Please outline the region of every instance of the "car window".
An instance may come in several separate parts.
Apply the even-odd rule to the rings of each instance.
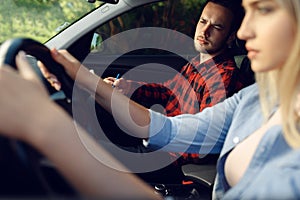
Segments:
[[[114,44],[112,37],[117,34],[120,36],[122,32],[143,27],[159,27],[177,31],[184,34],[188,37],[193,38],[194,36],[194,30],[198,21],[199,15],[200,17],[201,8],[204,2],[199,0],[195,1],[194,0],[190,1],[167,0],[167,1],[150,4],[136,8],[98,27],[94,34],[91,44],[91,51],[95,53],[108,54],[124,53],[128,49],[134,49],[130,46],[135,44],[134,37],[137,40],[147,40],[147,37],[152,37],[144,33],[140,33],[134,30],[134,34],[140,34],[138,35],[132,35],[129,41],[127,38],[123,40],[118,40]],[[156,41],[166,42],[164,38],[157,37]],[[102,42],[108,39],[110,39],[109,45],[106,45]],[[155,52],[151,52],[151,54],[156,53],[160,54],[166,52],[157,51]],[[176,40],[180,38],[170,38],[170,40]],[[195,47],[191,46],[192,50]],[[183,44],[186,41],[182,41]]]
[[[1,26],[0,33],[0,44],[8,39],[18,37],[29,37],[38,41],[44,43],[64,29],[77,20],[102,4],[100,1],[92,4],[84,0],[13,0],[1,0],[0,13],[0,22]]]
[[[83,61],[84,65],[93,70],[97,74],[103,78],[120,74],[126,79],[148,82],[162,82],[174,76],[186,63],[191,58],[198,54],[195,50],[194,45],[194,34],[204,1],[199,0],[195,1],[191,0],[168,0],[140,6],[122,14],[95,28],[94,35],[90,45],[90,52]],[[149,41],[153,41],[153,47],[148,47]]]

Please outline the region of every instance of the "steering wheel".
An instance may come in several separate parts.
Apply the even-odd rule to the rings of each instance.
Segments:
[[[15,38],[17,39],[12,39],[5,42],[1,45],[0,52],[0,58],[3,58],[0,61],[1,64],[7,64],[13,67],[13,68],[17,69],[16,65],[15,58],[19,51],[23,51],[29,55],[35,56],[34,57],[39,60],[46,66],[50,73],[54,74],[62,84],[61,89],[65,94],[67,98],[71,99],[73,86],[74,86],[74,82],[67,74],[64,69],[60,64],[53,60],[51,56],[50,51],[46,46],[34,40],[27,38]],[[34,70],[43,82],[49,91],[50,94],[53,94],[53,89],[49,84],[47,80],[45,79],[36,65],[33,65]]]
[[[10,139],[0,137],[0,174],[2,181],[0,181],[0,194],[7,195],[31,195],[39,195],[43,194],[48,195],[57,195],[57,192],[55,192],[48,182],[48,178],[46,178],[44,173],[41,168],[41,161],[45,158],[38,153],[38,152],[28,145],[22,142]],[[6,64],[16,69],[17,69],[16,65],[15,58],[19,51],[23,51],[28,55],[30,55],[41,61],[47,68],[49,72],[55,75],[61,83],[61,89],[64,93],[67,99],[71,100],[74,82],[67,74],[62,66],[51,58],[50,50],[44,45],[34,40],[27,38],[17,38],[15,39],[8,40],[1,45],[0,50],[0,65]],[[50,95],[57,92],[44,77],[36,64],[30,64],[48,90]],[[58,182],[64,179],[55,171],[51,170],[51,174],[58,177],[54,180]],[[74,192],[67,183],[63,187],[67,188],[68,192],[70,191]]]

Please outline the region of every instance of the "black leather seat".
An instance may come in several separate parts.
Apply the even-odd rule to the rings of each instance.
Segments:
[[[234,56],[235,61],[237,66],[240,70],[239,76],[239,80],[244,86],[248,86],[254,83],[255,81],[255,77],[254,73],[251,68],[251,64],[249,59],[246,55],[242,54],[244,55],[238,55]]]

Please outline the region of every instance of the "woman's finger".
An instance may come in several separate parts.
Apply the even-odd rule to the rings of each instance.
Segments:
[[[40,81],[38,77],[28,62],[26,58],[26,55],[24,51],[20,51],[16,57],[16,61],[17,67],[19,71],[19,72],[25,79],[34,81],[39,83],[40,85]]]
[[[38,60],[37,65],[41,71],[41,72],[46,79],[48,77],[50,73],[43,63],[40,61],[39,62]]]
[[[65,50],[63,50],[57,51],[57,49],[53,49],[51,50],[51,54],[53,58],[53,59],[62,65],[63,65],[66,71],[71,77],[71,78],[75,79],[77,73],[81,65],[81,63],[75,58]]]
[[[61,89],[61,84],[57,77],[53,74],[49,72],[49,71],[44,64],[40,61],[39,60],[37,64],[43,75],[51,85],[53,87],[58,91]]]
[[[28,62],[26,58],[26,55],[24,51],[20,51],[16,57],[16,61],[17,67],[19,71],[19,73],[24,79],[29,80],[33,82],[39,86],[45,93],[47,93],[42,83],[36,73],[33,69]]]

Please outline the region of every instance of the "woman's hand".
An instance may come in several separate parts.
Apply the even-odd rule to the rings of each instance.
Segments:
[[[66,50],[61,50],[54,49],[50,50],[52,58],[58,63],[62,65],[62,66],[66,72],[70,77],[72,79],[78,84],[89,91],[94,91],[94,90],[93,86],[98,82],[100,78],[96,75],[92,73],[84,66],[74,57]],[[38,65],[43,75],[48,81],[56,90],[60,90],[61,88],[61,84],[60,82],[55,75],[49,72],[49,71],[43,63],[39,61]]]
[[[50,51],[53,58],[54,59],[62,65],[69,76],[74,80],[75,80],[77,72],[81,66],[80,62],[65,50],[60,50],[59,53],[57,49],[53,49]],[[56,90],[60,90],[61,88],[61,84],[60,82],[55,75],[49,72],[49,71],[42,62],[41,63],[39,60],[38,65],[43,75],[48,81]]]
[[[26,140],[29,133],[33,126],[39,126],[38,123],[44,121],[43,114],[49,112],[48,109],[53,107],[54,103],[51,101],[47,92],[32,68],[27,61],[24,52],[20,52],[16,58],[16,63],[19,71],[18,72],[8,66],[0,66],[0,91],[1,95],[0,102],[0,106],[1,110],[0,115],[0,133],[10,137],[19,139]]]
[[[81,86],[89,91],[94,92],[97,84],[100,79],[100,77],[96,75],[91,72],[74,57],[66,50],[61,50],[51,49],[51,54],[54,60],[63,66],[66,72],[75,82],[75,84],[77,84]]]
[[[55,166],[80,193],[88,197],[94,198],[133,199],[162,199],[159,195],[155,194],[150,186],[131,174],[116,170],[121,169],[127,170],[119,161],[115,159],[92,139],[80,126],[75,126],[71,118],[58,107],[49,97],[45,89],[33,70],[26,60],[24,52],[20,52],[16,60],[19,73],[8,66],[4,66],[0,67],[0,91],[1,95],[0,102],[0,134],[19,139],[29,143],[35,147],[51,161]],[[74,77],[80,67],[76,61],[72,62],[72,59],[65,60],[64,54],[58,54],[56,58],[67,68],[69,75]],[[102,160],[108,160],[111,166],[118,166],[110,168],[102,163],[91,154],[90,150],[104,159]],[[109,92],[105,92],[110,95],[112,88],[103,83]],[[145,108],[143,116],[150,116]],[[123,105],[119,104],[121,108],[125,109]],[[129,119],[126,115],[124,119]],[[141,108],[137,107],[134,111]],[[130,118],[129,122],[133,123]],[[118,95],[123,98],[121,94]]]
[[[74,57],[66,50],[62,50],[52,49],[51,52],[51,54],[54,60],[62,65],[63,65],[64,68],[69,76],[74,80],[75,80],[77,74],[80,68],[83,67],[79,61]]]
[[[46,67],[45,68],[44,64],[39,61],[38,60],[38,65],[41,71],[41,72],[43,75],[45,77],[52,87],[54,87],[58,92],[61,88],[61,84],[60,82],[54,74],[50,73]]]

